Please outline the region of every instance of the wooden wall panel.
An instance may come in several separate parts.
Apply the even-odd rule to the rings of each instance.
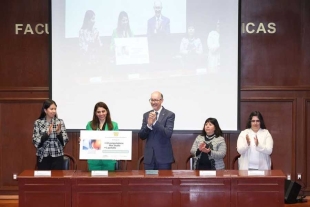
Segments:
[[[281,3],[277,0],[263,0],[261,1],[242,1],[241,8],[241,22],[247,23],[251,22],[255,24],[253,28],[257,30],[259,24],[262,23],[267,27],[268,23],[272,22],[276,24],[276,28],[277,30],[275,34],[254,33],[250,34],[246,33],[242,33],[241,38],[241,87],[256,86],[292,86],[300,84],[299,73],[304,72],[305,68],[300,67],[301,55],[300,43],[301,39],[301,1],[282,0]],[[303,83],[310,84],[310,80],[304,80]]]
[[[285,173],[291,174],[294,170],[295,164],[295,130],[294,124],[296,121],[295,116],[296,110],[296,99],[286,99],[264,98],[254,98],[252,99],[242,100],[241,105],[242,110],[240,115],[241,119],[241,129],[245,129],[246,123],[249,115],[252,111],[256,110],[261,112],[264,118],[265,124],[267,128],[270,132],[272,136],[274,142],[274,146],[272,156],[271,154],[274,169],[281,169]],[[283,119],[285,116],[285,122]]]
[[[302,179],[305,184],[306,188],[306,191],[310,191],[310,171],[309,167],[310,159],[310,154],[309,150],[310,142],[310,97],[308,98],[306,98],[304,103],[305,103],[304,127],[304,131],[305,141],[303,147],[305,151],[305,157],[306,158],[302,159],[302,170],[300,170],[296,173],[303,172],[304,172],[302,175]]]
[[[175,162],[172,166],[173,169],[186,169],[187,164],[186,161],[187,159],[190,155],[190,150],[193,143],[198,134],[173,134],[172,138],[171,139],[174,154]]]
[[[42,103],[42,100],[38,99],[39,100],[33,100],[29,102],[12,101],[10,102],[0,102],[0,158],[1,156],[0,163],[1,174],[0,181],[0,190],[12,189],[12,187],[16,189],[17,181],[12,179],[13,173],[19,173],[26,169],[34,169],[36,157],[35,156],[35,148],[32,143],[32,133],[33,125],[35,120],[39,115]]]
[[[0,64],[0,68],[4,68],[6,70],[0,70],[0,87],[30,87],[49,86],[49,80],[49,36],[45,34],[38,35],[29,33],[25,35],[20,31],[18,35],[15,35],[15,24],[23,24],[25,30],[26,24],[30,24],[34,30],[36,24],[42,23],[44,24],[49,22],[49,0],[7,0],[1,1],[0,8],[0,25],[1,31]]]
[[[301,15],[301,23],[302,23],[300,31],[301,37],[301,66],[302,70],[300,72],[298,77],[299,83],[299,85],[310,85],[310,77],[309,79],[310,72],[309,68],[310,68],[310,40],[309,33],[310,35],[310,13],[309,15],[310,7],[310,1],[304,0],[301,6],[302,10]]]

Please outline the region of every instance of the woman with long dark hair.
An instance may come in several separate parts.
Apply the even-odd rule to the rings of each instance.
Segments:
[[[246,126],[246,129],[241,132],[238,138],[237,143],[237,150],[240,155],[238,162],[239,170],[271,170],[271,160],[270,155],[273,149],[273,140],[271,135],[266,128],[262,114],[258,111],[254,111],[249,115]]]
[[[79,32],[79,44],[82,55],[81,59],[83,65],[92,65],[97,63],[98,62],[99,54],[98,56],[99,49],[102,45],[99,35],[99,31],[95,26],[94,28],[95,22],[95,13],[91,10],[86,10],[82,26]]]
[[[87,123],[86,129],[89,130],[110,130],[114,131],[118,130],[118,125],[117,123],[112,121],[111,119],[111,115],[108,106],[103,102],[97,102],[94,108],[93,115],[93,119]],[[92,170],[108,170],[112,171],[115,170],[115,166],[116,162],[115,160],[89,160],[87,161],[88,165],[88,169],[91,171]]]
[[[63,170],[63,156],[64,154],[63,149],[66,144],[69,140],[66,131],[65,125],[62,119],[57,118],[57,104],[52,100],[46,100],[43,104],[39,118],[34,122],[33,137],[33,143],[37,150],[36,154],[37,156],[37,168],[40,170]]]
[[[130,27],[128,14],[124,11],[121,11],[118,18],[117,27],[118,28],[114,29],[112,36],[111,46],[110,47],[113,52],[115,48],[115,38],[128,38],[133,37],[133,34]]]
[[[225,165],[223,159],[226,154],[226,145],[224,137],[223,139],[223,134],[221,129],[216,118],[209,118],[205,122],[201,134],[197,136],[194,142],[190,151],[195,158],[195,164],[194,162],[195,169],[204,170],[214,170],[225,169]]]

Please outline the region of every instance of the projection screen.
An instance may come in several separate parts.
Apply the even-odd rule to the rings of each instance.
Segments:
[[[106,103],[110,109],[112,120],[117,122],[121,130],[138,130],[141,126],[143,113],[151,109],[149,101],[151,93],[155,91],[161,91],[164,97],[163,107],[176,113],[174,130],[201,130],[205,120],[209,117],[216,117],[223,131],[233,131],[238,130],[238,36],[238,0],[164,0],[160,1],[140,0],[52,0],[51,4],[51,52],[52,56],[51,71],[52,75],[51,86],[51,97],[58,105],[57,110],[59,118],[64,119],[67,129],[84,129],[88,121],[92,119],[94,105],[101,100]]]

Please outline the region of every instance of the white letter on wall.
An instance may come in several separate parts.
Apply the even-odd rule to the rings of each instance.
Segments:
[[[23,29],[19,27],[23,27],[23,24],[15,24],[15,34],[17,35],[19,30],[20,31]]]
[[[41,27],[43,28],[44,26],[43,24],[37,24],[35,28],[36,33],[39,34],[43,34],[44,32],[44,30],[42,29],[41,28],[39,32],[38,28]]]
[[[253,33],[256,31],[254,29],[250,31],[249,28],[249,26],[255,26],[255,24],[253,23],[249,23],[246,25],[246,29],[247,33]]]
[[[25,34],[29,32],[32,34],[34,34],[30,24],[27,24],[26,28],[25,29],[24,34]]]
[[[268,29],[269,27],[268,31],[271,35],[272,34],[276,33],[276,24],[272,22],[268,24]]]

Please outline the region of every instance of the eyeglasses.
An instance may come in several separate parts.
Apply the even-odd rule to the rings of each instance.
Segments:
[[[259,120],[251,120],[252,124],[253,123],[257,122],[258,123],[261,121]]]
[[[162,100],[163,99],[149,99],[149,102],[158,102]]]

